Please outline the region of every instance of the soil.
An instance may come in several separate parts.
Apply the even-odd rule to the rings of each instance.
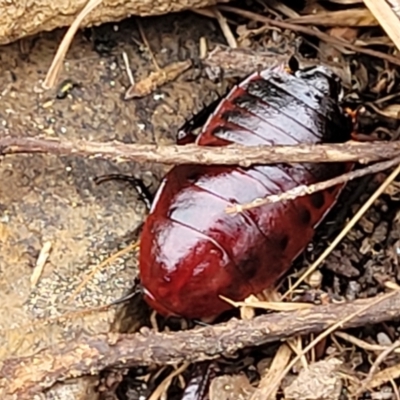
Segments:
[[[0,164],[0,328],[0,359],[31,354],[46,346],[59,346],[64,341],[88,332],[92,334],[114,330],[136,330],[148,317],[145,308],[137,304],[134,313],[125,306],[89,313],[52,323],[50,318],[111,303],[130,291],[137,275],[136,253],[132,252],[112,262],[96,274],[75,297],[69,297],[91,270],[108,257],[136,240],[136,233],[146,214],[146,207],[138,198],[136,191],[127,182],[111,181],[96,186],[92,178],[105,174],[121,173],[142,178],[154,193],[166,168],[158,165],[140,165],[133,163],[114,163],[102,160],[42,155],[14,155],[3,158]],[[40,35],[0,48],[0,123],[2,134],[52,137],[100,141],[119,140],[128,143],[172,143],[179,127],[191,116],[226,90],[229,82],[213,83],[194,68],[142,99],[122,100],[129,84],[122,55],[126,51],[135,80],[140,80],[156,69],[153,56],[160,67],[175,61],[198,58],[200,37],[206,37],[209,44],[226,43],[215,21],[190,13],[143,19],[141,23],[151,50],[144,44],[134,18],[77,33],[69,52],[57,87],[46,92],[41,85],[65,30]],[[400,213],[398,193],[393,188],[380,198],[325,262],[322,269],[322,281],[316,289],[304,284],[294,300],[319,302],[323,292],[338,301],[372,296],[383,291],[385,279],[399,280]],[[46,399],[99,399],[98,384],[103,392],[100,398],[139,399],[152,391],[139,377],[159,370],[155,369],[108,372],[101,377],[86,378],[60,383],[44,394]],[[309,249],[296,263],[295,275],[314,260],[387,175],[379,174],[350,184],[336,207],[328,216]],[[225,360],[225,371],[245,373],[257,380],[259,363],[270,361],[277,350],[276,346],[241,353],[235,362]],[[358,330],[357,337],[373,343],[381,341],[383,336],[391,342],[398,337],[398,327],[395,323]],[[38,283],[32,288],[31,278],[39,253],[46,242],[52,243],[50,254]],[[366,352],[358,350],[342,357],[349,364],[368,373]],[[175,381],[170,390],[170,399],[180,398],[182,389]],[[152,389],[169,370],[164,370],[153,384]],[[61,93],[68,86],[65,80],[73,83],[71,90]],[[335,343],[328,342],[328,346],[336,350]]]
[[[95,275],[76,297],[70,300],[71,294],[93,268],[109,256],[135,240],[135,232],[145,217],[146,209],[129,183],[110,181],[97,186],[92,179],[103,174],[120,173],[141,178],[154,191],[165,170],[162,166],[115,163],[95,159],[87,160],[77,157],[64,157],[16,155],[3,158],[0,164],[0,232],[1,236],[0,247],[0,358],[31,354],[48,345],[54,345],[85,332],[97,333],[111,330],[118,309],[88,314],[63,323],[44,324],[40,319],[55,317],[65,313],[107,304],[118,299],[129,291],[137,274],[137,255],[131,253],[108,265]],[[130,101],[122,100],[129,83],[122,56],[126,51],[135,80],[139,80],[155,70],[151,54],[143,43],[134,18],[117,25],[110,24],[78,33],[70,49],[57,87],[48,91],[42,90],[41,85],[65,31],[61,30],[23,40],[0,49],[0,85],[1,101],[0,118],[2,134],[55,137],[101,141],[118,140],[128,143],[171,143],[178,128],[194,113],[224,88],[203,78],[196,79],[192,71],[144,98]],[[183,14],[178,16],[145,19],[142,23],[145,34],[158,64],[162,67],[169,63],[196,56],[200,37],[218,38],[218,33],[209,20],[192,14]],[[93,383],[92,378],[50,392],[46,398],[73,399],[86,399],[87,386]],[[51,251],[37,286],[31,287],[30,280],[41,248],[47,242],[51,242]],[[66,85],[65,80],[71,80],[75,86],[64,96],[59,94]]]

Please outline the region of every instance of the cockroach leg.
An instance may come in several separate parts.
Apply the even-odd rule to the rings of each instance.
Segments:
[[[211,325],[203,321],[196,319],[191,321],[193,321],[193,323],[194,323],[201,326],[206,327],[210,327]]]
[[[135,278],[135,282],[133,291],[110,303],[109,302],[109,306],[113,306],[118,305],[122,303],[126,302],[130,300],[137,295],[139,295],[143,293],[143,288],[140,282],[139,278]]]
[[[153,196],[149,190],[149,187],[145,185],[141,179],[136,178],[132,176],[120,174],[107,174],[109,175],[104,175],[93,178],[96,184],[100,184],[110,180],[119,180],[126,181],[132,184],[137,192],[140,199],[146,206],[147,210],[150,210],[153,199]]]

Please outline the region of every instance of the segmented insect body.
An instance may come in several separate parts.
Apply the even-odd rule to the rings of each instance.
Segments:
[[[335,203],[342,185],[293,200],[270,204],[233,215],[225,212],[227,205],[250,202],[255,199],[282,192],[302,184],[310,184],[336,176],[351,168],[350,164],[325,163],[321,164],[302,164],[256,165],[249,168],[225,166],[185,165],[173,167],[162,181],[142,232],[140,255],[140,274],[146,301],[161,314],[201,319],[213,318],[231,307],[220,295],[238,301],[257,293],[274,284],[290,267],[293,261],[313,238],[315,228]],[[341,87],[339,82],[329,70],[317,68],[290,73],[281,67],[275,67],[253,74],[233,89],[222,101],[203,127],[197,139],[199,146],[223,146],[234,143],[250,146],[261,145],[282,145],[311,144],[325,142],[342,142],[349,139],[351,131],[350,119],[338,105],[338,98]]]

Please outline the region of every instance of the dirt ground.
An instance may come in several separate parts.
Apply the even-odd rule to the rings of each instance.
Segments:
[[[132,252],[103,268],[74,298],[69,297],[88,273],[103,260],[135,240],[135,232],[146,215],[145,207],[129,184],[113,181],[97,185],[92,181],[95,176],[112,173],[123,173],[142,178],[155,191],[160,178],[166,169],[161,166],[126,163],[117,164],[101,160],[41,155],[16,155],[2,158],[0,169],[0,359],[32,354],[47,346],[57,346],[64,341],[88,332],[98,333],[121,328],[119,309],[83,314],[78,318],[61,322],[44,324],[44,320],[66,313],[106,304],[119,298],[130,289],[137,274],[136,254]],[[141,22],[152,52],[143,43],[135,18],[78,33],[68,54],[60,80],[70,79],[77,84],[65,98],[56,98],[61,86],[46,92],[39,86],[46,74],[64,31],[40,35],[0,48],[0,130],[2,134],[53,137],[106,141],[115,139],[129,143],[171,143],[176,131],[186,119],[225,90],[225,83],[217,84],[201,76],[193,69],[143,99],[124,101],[123,96],[129,84],[122,55],[126,51],[134,78],[139,80],[155,69],[153,55],[160,66],[176,61],[198,56],[200,38],[206,36],[210,44],[226,42],[216,24],[209,19],[189,13],[146,19]],[[383,290],[383,282],[388,277],[400,280],[399,257],[400,237],[399,196],[394,188],[379,199],[327,260],[322,270],[324,279],[317,289],[310,289],[299,294],[297,300],[303,301],[318,297],[321,291],[327,292],[339,301],[372,296]],[[347,189],[340,202],[321,227],[312,245],[296,264],[299,268],[315,259],[338,231],[383,180],[386,173],[352,183]],[[99,398],[95,388],[99,378],[93,377],[59,384],[46,393],[45,399],[82,400]],[[361,337],[371,342],[394,341],[399,330],[395,324],[384,324],[373,329],[367,328],[361,332]],[[50,254],[38,283],[32,288],[31,277],[40,251],[47,242],[51,243]],[[357,350],[343,357],[356,367],[367,365],[365,352]],[[128,377],[123,387],[124,399],[134,399],[142,395]],[[254,372],[257,359],[247,353],[241,366],[249,375]],[[131,314],[129,323],[132,331],[139,324]],[[276,348],[265,350],[265,359],[270,360]]]
[[[17,155],[3,158],[0,167],[1,220],[0,225],[0,315],[0,358],[31,354],[48,345],[54,345],[83,331],[96,333],[108,331],[115,316],[115,310],[84,316],[80,319],[39,329],[31,325],[34,320],[58,316],[63,313],[106,304],[119,298],[130,289],[137,274],[136,255],[131,253],[102,269],[75,298],[69,299],[73,291],[86,275],[103,260],[133,240],[135,231],[145,216],[146,208],[129,184],[113,181],[97,185],[92,181],[95,176],[113,173],[123,173],[140,177],[155,190],[164,170],[161,166],[138,165],[134,163],[117,164],[100,160],[87,160],[77,157],[64,157]],[[79,85],[63,99],[56,98],[61,86],[47,92],[40,87],[64,32],[60,31],[24,40],[0,49],[0,82],[1,102],[0,117],[2,134],[34,136],[41,135],[71,139],[81,138],[96,141],[119,140],[128,143],[171,143],[179,126],[221,89],[209,81],[193,77],[190,73],[143,99],[124,101],[122,97],[129,84],[121,53],[126,52],[135,78],[139,80],[153,70],[151,54],[142,42],[135,19],[117,25],[109,24],[77,35],[68,54],[60,82],[70,78]],[[194,56],[200,36],[211,33],[208,19],[188,14],[145,20],[143,30],[159,65]],[[51,243],[50,255],[37,285],[32,288],[30,279],[40,251],[47,241]],[[79,391],[75,388],[75,397],[71,394],[49,394],[47,398],[84,399],[85,384]]]

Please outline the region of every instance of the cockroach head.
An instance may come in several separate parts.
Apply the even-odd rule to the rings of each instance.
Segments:
[[[311,67],[300,69],[295,72],[295,75],[304,80],[305,80],[325,94],[340,102],[343,97],[344,93],[342,85],[341,80],[331,69],[325,66],[315,66]]]

